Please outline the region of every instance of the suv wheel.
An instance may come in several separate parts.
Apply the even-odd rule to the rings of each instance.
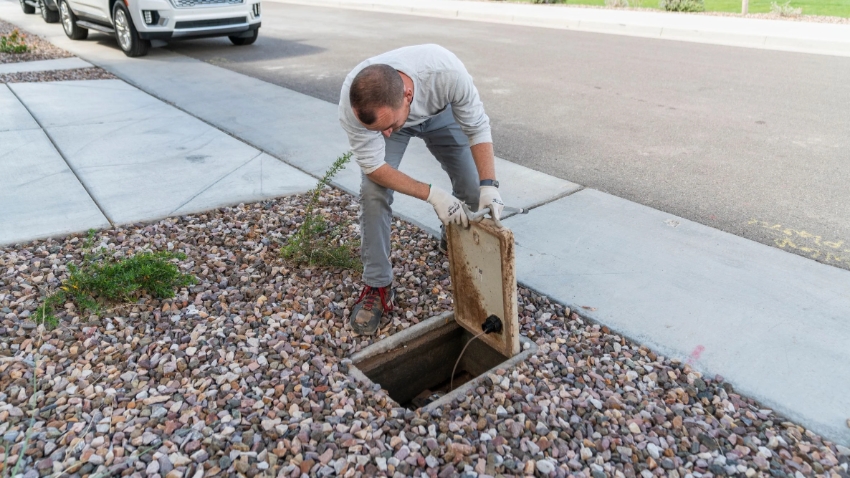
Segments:
[[[239,46],[246,45],[251,45],[256,41],[258,37],[259,29],[254,29],[251,36],[246,37],[234,36],[229,36],[230,41],[235,45]]]
[[[122,51],[129,57],[137,57],[146,55],[150,48],[150,41],[141,39],[133,23],[129,12],[122,2],[116,2],[113,11],[113,21],[117,40]]]
[[[30,5],[25,2],[25,0],[19,0],[22,9],[25,14],[31,14],[35,13],[35,7]]]
[[[77,25],[77,17],[70,8],[66,0],[60,0],[59,7],[59,12],[64,31],[69,38],[76,40],[86,39],[88,34],[88,29],[82,28]]]
[[[52,10],[47,7],[45,0],[38,0],[39,6],[43,20],[47,23],[54,23],[58,22],[60,18],[60,13],[56,10]]]

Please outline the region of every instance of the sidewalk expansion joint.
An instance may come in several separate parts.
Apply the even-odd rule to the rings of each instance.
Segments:
[[[32,112],[25,102],[19,97],[13,89],[6,84],[6,86],[12,94],[27,111],[48,139],[53,147],[63,160],[70,170],[89,196],[104,218],[109,222],[111,226],[115,226],[114,221],[109,217],[104,209],[93,194],[86,183],[82,179],[72,164],[68,160],[56,143],[54,139],[48,131],[44,127],[36,116]]]

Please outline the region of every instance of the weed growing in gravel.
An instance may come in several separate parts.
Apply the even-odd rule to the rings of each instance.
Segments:
[[[32,380],[33,392],[30,398],[30,420],[24,432],[24,439],[15,462],[14,467],[8,475],[4,475],[8,471],[7,464],[3,465],[4,476],[12,477],[19,476],[19,469],[23,464],[32,434],[36,416],[36,398],[38,393],[36,375],[38,368],[38,355],[36,355],[36,360],[33,369],[33,376]],[[7,461],[11,451],[12,445],[11,443],[7,446],[5,454]]]
[[[68,265],[70,276],[63,283],[59,290],[46,298],[35,314],[37,323],[44,323],[49,327],[58,326],[58,320],[54,314],[55,309],[69,301],[73,302],[79,309],[81,313],[88,311],[98,313],[106,302],[125,301],[144,294],[160,299],[174,297],[174,289],[194,284],[196,280],[193,276],[181,273],[172,260],[183,260],[187,257],[181,253],[159,252],[143,252],[130,257],[119,259],[103,256],[102,252],[94,252],[92,246],[95,236],[95,231],[90,231],[83,248],[84,256],[81,266]]]
[[[785,17],[794,17],[802,15],[802,8],[791,7],[790,0],[783,4],[779,4],[778,2],[771,2],[771,13],[777,15]]]
[[[288,238],[287,242],[282,248],[280,253],[283,258],[295,264],[303,264],[315,266],[336,267],[359,270],[362,266],[357,257],[356,250],[359,245],[347,241],[344,236],[344,232],[348,225],[347,222],[334,225],[326,217],[316,210],[322,190],[329,185],[330,181],[349,161],[352,153],[348,152],[337,159],[319,181],[316,187],[309,192],[309,199],[305,208],[303,221],[297,231]]]
[[[19,450],[13,468],[10,473],[8,460],[13,446],[13,442],[9,441],[4,450],[4,462],[1,475],[3,478],[20,476],[19,471],[22,465],[25,465],[26,453],[29,446],[36,420],[37,410],[37,398],[39,394],[39,390],[37,378],[41,356],[36,347],[33,362],[28,363],[32,368],[32,387],[33,391],[29,398],[29,408],[30,420],[24,431],[24,439]],[[43,343],[43,337],[40,335],[44,328],[39,328],[39,342]],[[41,321],[44,322],[44,316]]]
[[[24,41],[25,36],[15,29],[7,35],[0,35],[0,53],[15,53],[13,54],[25,53],[29,50]]]

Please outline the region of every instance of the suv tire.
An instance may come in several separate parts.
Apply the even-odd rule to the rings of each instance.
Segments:
[[[259,29],[254,29],[251,36],[247,37],[229,36],[230,41],[235,45],[240,46],[253,44],[258,38]]]
[[[147,54],[151,45],[150,41],[141,39],[133,23],[131,15],[123,3],[119,1],[114,4],[113,11],[113,21],[116,38],[122,51],[129,57],[139,57]]]
[[[88,34],[88,29],[77,26],[77,18],[71,9],[66,0],[60,0],[59,7],[60,19],[63,26],[63,29],[68,37],[74,40],[82,40],[87,38]]]
[[[38,0],[39,6],[43,20],[47,23],[56,23],[59,21],[60,17],[58,10],[52,10],[47,7],[45,0]]]
[[[25,0],[19,0],[23,13],[27,14],[31,14],[35,13],[36,8],[26,3]]]

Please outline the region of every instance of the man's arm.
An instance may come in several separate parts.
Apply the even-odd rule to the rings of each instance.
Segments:
[[[432,187],[416,180],[386,164],[384,164],[368,175],[369,179],[380,185],[398,192],[426,201],[433,206],[439,218],[444,224],[455,223],[464,227],[468,227],[468,220],[461,201],[449,193],[436,186]]]
[[[380,185],[392,190],[423,200],[427,199],[430,192],[429,185],[414,179],[404,173],[393,168],[389,164],[384,164],[368,175],[369,179]],[[493,147],[492,143],[480,143],[471,147],[473,157],[480,179],[496,179],[495,172]]]
[[[416,180],[385,163],[373,172],[367,175],[369,179],[378,184],[389,189],[426,201],[430,193],[429,185]]]
[[[478,171],[480,180],[491,179],[496,179],[494,161],[494,157],[493,144],[489,142],[485,143],[479,143],[471,147],[472,155]]]

